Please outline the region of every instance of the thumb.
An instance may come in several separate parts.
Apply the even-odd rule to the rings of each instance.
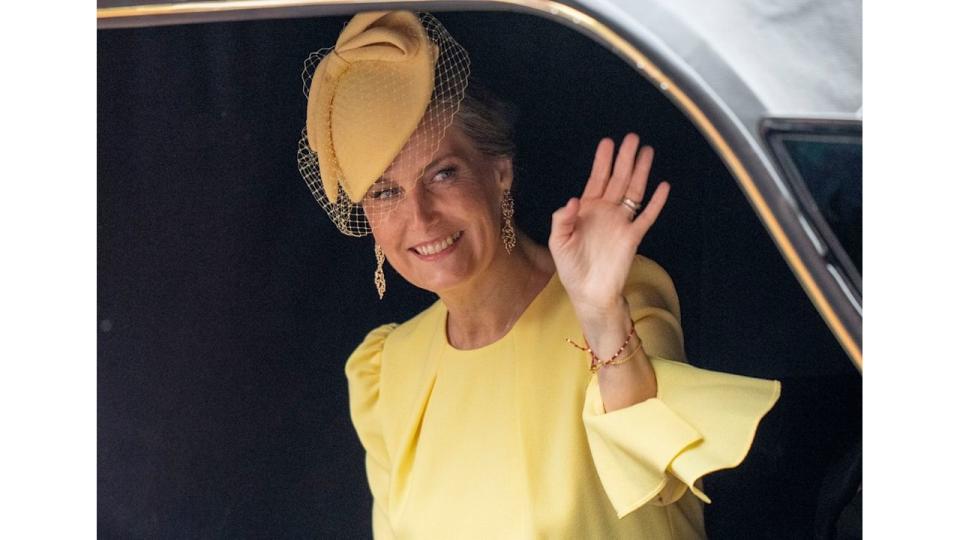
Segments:
[[[551,243],[563,243],[571,236],[574,231],[579,209],[579,199],[575,197],[568,200],[566,205],[553,213],[550,240]]]

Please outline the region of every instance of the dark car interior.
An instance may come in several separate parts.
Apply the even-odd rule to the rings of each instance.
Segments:
[[[313,200],[297,169],[296,152],[306,108],[300,80],[303,59],[312,51],[331,45],[348,17],[336,16],[98,30],[98,535],[104,538],[370,537],[370,497],[364,474],[362,450],[349,420],[344,361],[366,333],[380,323],[405,320],[436,300],[432,294],[411,287],[388,267],[386,297],[380,302],[373,283],[373,240],[343,237]],[[783,381],[782,399],[761,424],[754,446],[742,466],[705,478],[707,533],[714,538],[830,538],[856,536],[860,525],[861,377],[811,303],[723,162],[684,114],[654,86],[604,46],[566,26],[528,14],[461,12],[435,14],[471,54],[474,79],[513,105],[516,115],[519,228],[545,244],[552,212],[582,190],[598,139],[634,131],[657,150],[650,191],[661,178],[673,186],[666,208],[639,250],[670,272],[679,294],[688,360],[696,366]]]

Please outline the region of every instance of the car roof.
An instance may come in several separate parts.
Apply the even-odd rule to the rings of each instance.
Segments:
[[[581,0],[575,2],[645,41],[673,64],[685,66],[728,107],[752,132],[762,116],[821,117],[859,117],[862,106],[862,8],[860,0],[802,0],[767,2],[748,0],[727,0],[723,2],[704,2],[700,0]]]

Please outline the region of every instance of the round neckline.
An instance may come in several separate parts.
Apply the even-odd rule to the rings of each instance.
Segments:
[[[469,349],[459,349],[450,344],[446,330],[448,311],[442,300],[438,302],[441,308],[439,319],[439,333],[444,350],[449,353],[466,356],[487,352],[503,344],[512,337],[515,332],[540,302],[550,288],[554,286],[554,282],[559,282],[558,274],[555,270],[546,283],[522,311],[517,319],[506,333],[495,341],[477,348]]]

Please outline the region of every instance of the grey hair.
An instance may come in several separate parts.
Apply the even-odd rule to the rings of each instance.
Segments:
[[[468,86],[455,120],[461,129],[471,140],[477,150],[489,157],[507,157],[514,159],[516,152],[516,147],[513,139],[514,131],[515,112],[512,107],[481,86],[472,81]]]

